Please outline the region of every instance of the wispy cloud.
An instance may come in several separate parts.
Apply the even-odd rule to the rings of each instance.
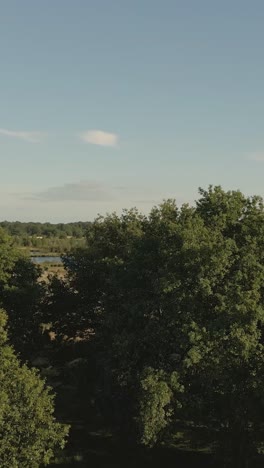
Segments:
[[[108,201],[117,197],[118,189],[114,188],[102,183],[95,181],[81,181],[76,183],[67,183],[63,185],[59,186],[51,187],[46,190],[34,193],[23,197],[23,198],[49,202],[74,201]]]
[[[0,135],[23,140],[29,142],[33,143],[37,143],[41,141],[45,133],[41,132],[29,131],[16,131],[0,128]]]
[[[81,132],[80,137],[83,142],[101,146],[103,146],[116,147],[118,143],[118,135],[114,133],[111,133],[100,130],[89,130],[87,131],[82,133]]]
[[[154,206],[155,205],[160,205],[158,204],[162,203],[162,199],[137,199],[132,201],[134,202],[132,203],[139,204],[147,204],[145,205],[149,204]]]
[[[264,162],[264,152],[255,152],[257,153],[253,153],[249,155],[247,159],[258,162]]]

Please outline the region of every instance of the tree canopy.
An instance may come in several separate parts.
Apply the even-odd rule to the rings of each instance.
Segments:
[[[82,397],[93,400],[98,413],[127,441],[149,447],[161,444],[188,444],[192,447],[211,450],[219,467],[247,468],[257,454],[264,452],[264,346],[263,338],[264,312],[264,202],[259,196],[247,197],[239,191],[224,191],[220,186],[199,190],[199,197],[194,206],[184,205],[179,207],[174,200],[167,200],[144,215],[133,209],[98,217],[87,229],[85,246],[74,248],[62,257],[67,274],[64,278],[53,277],[44,285],[40,280],[40,270],[13,248],[11,239],[0,231],[0,300],[10,319],[10,339],[23,358],[27,357],[39,338],[38,330],[40,322],[45,322],[54,333],[56,346],[64,353],[67,343],[82,343],[77,359],[65,370],[65,374],[75,376],[79,383],[75,389]],[[40,405],[47,405],[47,414],[51,414],[52,406],[49,393],[36,373],[19,364],[11,348],[4,344],[2,349],[10,361],[3,361],[7,385],[12,374],[22,383],[18,388],[21,403],[6,408],[11,420],[17,416],[12,413],[17,407],[19,416],[27,422],[23,401],[32,408],[31,418],[36,421],[33,432],[40,431],[33,452],[47,456]],[[63,442],[60,426],[48,419],[46,423],[55,446]],[[4,387],[0,399],[3,409],[10,396],[12,385]],[[2,457],[10,457],[12,449],[8,438],[5,447]],[[32,393],[33,402],[22,395]],[[36,409],[40,424],[33,414]]]
[[[264,354],[262,334],[264,317],[263,300],[264,258],[264,219],[263,202],[260,197],[245,197],[240,191],[226,192],[220,187],[211,187],[207,190],[200,189],[200,197],[193,208],[187,205],[178,207],[172,199],[153,209],[148,216],[141,215],[136,209],[124,211],[120,217],[115,214],[97,218],[87,233],[87,245],[68,254],[64,260],[69,280],[66,293],[57,283],[53,297],[55,303],[59,304],[59,296],[68,298],[62,313],[54,316],[54,325],[58,333],[74,334],[89,329],[94,331],[102,398],[123,434],[128,430],[144,444],[151,445],[170,437],[178,431],[192,431],[197,444],[209,444],[221,457],[221,466],[246,467],[251,455],[261,450],[264,439],[262,414],[263,410]]]
[[[14,353],[12,348],[7,344],[7,334],[5,330],[6,322],[6,314],[0,310],[0,380],[1,384],[0,393],[0,464],[2,468],[38,467],[42,464],[47,465],[53,457],[55,448],[63,448],[65,444],[65,439],[68,432],[68,427],[57,423],[53,415],[54,409],[53,395],[35,371],[30,369],[25,365],[21,365]]]

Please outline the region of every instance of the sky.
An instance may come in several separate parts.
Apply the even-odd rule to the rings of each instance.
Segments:
[[[264,195],[263,181],[264,159],[264,0],[67,0],[0,0],[0,220],[67,222],[93,219],[98,215],[136,206],[145,213],[166,198],[175,198],[179,205],[185,202],[193,203],[198,197],[198,187],[207,188],[210,184],[220,185],[227,190],[239,189],[247,195]]]

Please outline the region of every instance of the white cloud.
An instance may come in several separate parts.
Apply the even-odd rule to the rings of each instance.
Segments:
[[[118,142],[118,135],[114,133],[111,133],[99,130],[88,130],[90,131],[83,132],[80,136],[81,140],[87,143],[103,146],[105,146],[116,147]]]
[[[21,139],[28,142],[35,143],[40,142],[42,138],[45,135],[41,132],[27,131],[14,131],[6,129],[0,128],[0,135],[1,135],[13,138]]]
[[[264,162],[264,153],[259,152],[259,153],[257,152],[255,153],[251,153],[253,154],[249,155],[248,159],[258,162]]]

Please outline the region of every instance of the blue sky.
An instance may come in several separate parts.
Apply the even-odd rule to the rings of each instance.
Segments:
[[[61,222],[92,219],[98,214],[135,206],[145,212],[166,198],[176,198],[179,204],[186,201],[191,202],[197,197],[197,187],[220,184],[226,189],[241,189],[245,194],[263,194],[264,144],[264,27],[264,2],[260,0],[198,0],[22,0],[0,0],[0,219]]]

